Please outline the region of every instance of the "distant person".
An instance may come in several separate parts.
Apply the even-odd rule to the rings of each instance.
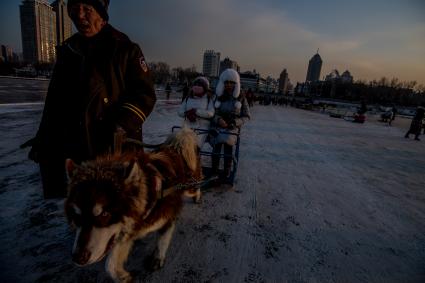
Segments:
[[[396,107],[394,106],[396,105],[393,105],[391,111],[391,116],[388,123],[389,125],[390,126],[391,126],[393,121],[395,120],[397,113],[398,112]]]
[[[359,114],[365,114],[367,111],[367,106],[365,100],[362,100],[361,103],[360,107],[357,112]]]
[[[166,99],[169,100],[171,92],[172,91],[170,83],[167,83],[165,90],[166,94]]]
[[[182,93],[182,102],[186,99],[188,95],[190,90],[188,82],[185,82],[183,88],[181,89]]]
[[[264,95],[263,98],[263,105],[270,105],[272,103],[272,99],[271,95],[267,94],[268,95]]]
[[[70,158],[78,163],[112,151],[115,132],[123,132],[130,138],[142,140],[142,125],[153,109],[156,99],[153,83],[143,54],[139,46],[131,41],[127,36],[114,28],[108,22],[108,0],[68,0],[67,7],[69,15],[78,32],[64,42],[57,50],[57,59],[48,90],[41,122],[35,138],[23,145],[32,145],[29,158],[39,163],[45,198],[66,197],[65,159]]]
[[[415,140],[420,141],[419,136],[421,132],[422,128],[422,124],[425,114],[425,103],[422,103],[421,106],[418,107],[416,111],[416,113],[412,120],[410,127],[410,128],[407,133],[406,132],[405,138],[409,138],[410,134],[414,134],[415,136]]]
[[[228,133],[238,133],[240,128],[250,117],[250,113],[248,103],[245,97],[240,94],[240,78],[238,72],[232,69],[226,69],[220,76],[216,89],[215,114],[213,119],[210,140],[211,145],[213,146],[212,167],[212,174],[217,176],[218,172],[220,159],[219,153],[220,154],[223,147],[225,156],[224,159],[224,170],[222,178],[224,182],[229,181],[231,173],[233,148],[237,141],[237,136]]]
[[[354,113],[354,118],[353,122],[358,123],[364,123],[366,121],[366,117],[367,107],[365,100],[362,100],[359,108],[355,114]]]
[[[178,112],[178,116],[185,118],[185,124],[191,128],[199,128],[203,129],[208,130],[210,126],[211,120],[213,118],[215,111],[214,106],[214,102],[213,98],[209,94],[209,82],[207,78],[203,77],[199,77],[194,80],[192,87],[189,92],[185,99],[182,103]],[[201,149],[206,140],[207,134],[199,134],[198,137],[198,147]]]
[[[246,93],[246,98],[249,106],[251,109],[254,105],[254,94],[251,88],[250,87]]]

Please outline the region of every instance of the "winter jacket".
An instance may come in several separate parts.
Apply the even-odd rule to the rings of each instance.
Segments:
[[[213,98],[210,98],[206,95],[201,97],[193,96],[188,96],[182,103],[178,111],[178,115],[183,118],[185,118],[184,122],[188,127],[193,128],[197,128],[204,129],[208,130],[210,126],[211,120],[213,118],[215,110],[214,109],[214,102]],[[196,120],[193,122],[186,118],[186,112],[192,109],[196,109]],[[207,135],[198,135],[198,146],[201,148],[205,141]]]
[[[218,134],[210,136],[210,142],[212,145],[220,143],[225,143],[229,145],[235,145],[237,141],[237,136],[235,135],[246,121],[250,119],[249,105],[245,97],[240,95],[240,80],[239,75],[234,69],[226,69],[221,75],[216,90],[215,111],[215,115],[213,119],[212,127],[216,129]],[[224,82],[228,80],[234,81],[235,85],[233,93],[226,93],[224,87]],[[228,125],[227,129],[220,127],[219,122],[220,119],[223,119]]]
[[[222,101],[218,103],[216,101],[215,115],[212,123],[214,128],[219,131],[217,137],[211,137],[210,140],[211,144],[224,143],[231,145],[235,145],[237,141],[237,136],[232,134],[238,133],[243,124],[250,118],[250,113],[248,103],[245,97],[235,98],[229,95],[227,100]],[[219,120],[222,119],[230,126],[226,128],[219,127]]]
[[[38,147],[40,158],[48,158],[52,156],[80,160],[91,159],[98,155],[109,151],[113,142],[113,135],[117,126],[123,127],[129,137],[141,140],[142,136],[142,124],[153,109],[156,99],[152,80],[142,52],[138,45],[130,41],[128,37],[107,24],[98,34],[91,38],[86,38],[77,33],[67,40],[57,51],[57,60],[49,86],[42,118],[36,138],[34,146]]]

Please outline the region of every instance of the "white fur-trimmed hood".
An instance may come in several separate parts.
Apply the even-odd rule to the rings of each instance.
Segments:
[[[216,95],[219,97],[223,95],[224,89],[224,82],[227,81],[233,81],[236,83],[233,95],[234,98],[238,98],[240,94],[241,85],[240,82],[240,77],[237,71],[229,68],[224,71],[223,72],[220,76],[219,81],[216,88]]]

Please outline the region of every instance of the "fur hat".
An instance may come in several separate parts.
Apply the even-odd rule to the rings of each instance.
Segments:
[[[90,5],[94,8],[105,21],[109,21],[109,17],[107,12],[109,4],[109,0],[68,0],[67,6],[68,14],[69,14],[72,5],[79,3]]]
[[[222,72],[220,76],[219,81],[216,88],[216,95],[219,97],[223,95],[224,89],[224,82],[227,81],[231,81],[235,82],[235,86],[234,90],[233,95],[234,98],[238,98],[240,94],[240,86],[241,88],[240,82],[240,78],[239,74],[236,70],[232,69],[229,68]]]
[[[201,85],[204,89],[205,92],[209,90],[210,85],[208,79],[206,77],[200,76],[194,79],[196,80],[193,81],[193,85],[195,85],[197,83],[201,84]]]

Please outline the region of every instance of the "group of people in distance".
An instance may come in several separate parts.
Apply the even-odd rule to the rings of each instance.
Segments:
[[[178,111],[178,115],[184,119],[186,125],[193,128],[209,129],[208,135],[203,134],[199,135],[198,142],[198,147],[202,148],[207,138],[212,147],[211,175],[216,176],[219,172],[220,154],[223,149],[224,155],[224,169],[220,179],[224,182],[228,181],[231,175],[233,148],[237,141],[237,134],[240,128],[250,117],[249,105],[245,96],[241,94],[240,78],[238,72],[232,69],[226,69],[220,76],[216,89],[215,95],[212,95],[209,90],[209,82],[207,78],[203,77],[199,77],[194,80],[191,88],[187,97],[183,99],[182,103]]]

